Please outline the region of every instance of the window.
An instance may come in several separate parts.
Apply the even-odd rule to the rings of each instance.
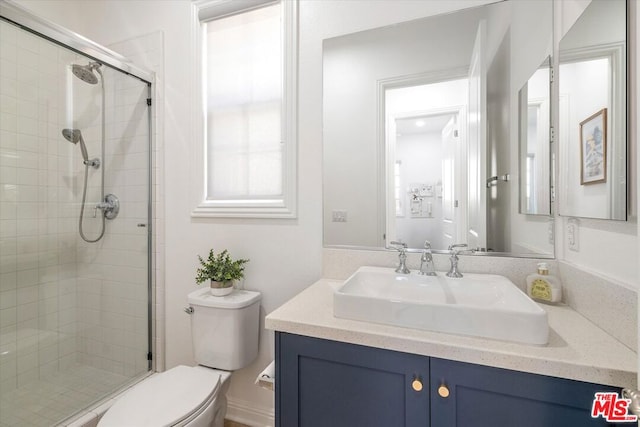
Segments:
[[[196,43],[199,47],[200,86],[197,93],[202,94],[200,121],[197,127],[202,130],[199,139],[202,143],[202,170],[197,177],[199,184],[197,206],[192,216],[293,218],[296,214],[296,93],[296,29],[296,1],[238,0],[202,0],[195,3],[198,30]]]

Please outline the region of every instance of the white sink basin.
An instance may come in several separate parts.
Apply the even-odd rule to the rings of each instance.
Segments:
[[[409,275],[397,274],[391,268],[362,267],[334,291],[334,316],[344,318],[432,331],[481,337],[544,346],[548,340],[548,325],[546,312],[508,279],[498,275],[465,273],[463,278],[448,278],[441,271],[435,276],[424,276],[413,272]]]

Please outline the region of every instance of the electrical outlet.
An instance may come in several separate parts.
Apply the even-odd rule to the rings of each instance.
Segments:
[[[347,222],[347,211],[345,210],[333,210],[332,213],[332,222]]]
[[[573,251],[579,251],[579,225],[577,219],[569,219],[567,223],[567,241],[569,249]]]

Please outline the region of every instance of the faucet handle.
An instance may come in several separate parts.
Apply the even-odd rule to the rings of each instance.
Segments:
[[[431,244],[429,240],[425,240],[424,247],[424,249],[431,249]]]
[[[406,252],[407,244],[402,242],[393,241],[389,243],[395,249],[399,251],[399,264],[395,271],[396,273],[405,274],[409,274],[410,270],[406,266],[405,262],[407,257]]]
[[[464,248],[468,246],[465,242],[460,244],[455,244],[449,245],[448,249],[451,255],[450,259],[451,267],[449,271],[446,275],[447,277],[458,278],[463,277],[462,273],[458,270],[458,259],[459,261],[458,255],[459,253],[458,248]]]
[[[403,251],[407,248],[407,244],[403,242],[395,241],[391,241],[389,244],[395,249],[396,249],[402,252]]]
[[[449,251],[453,251],[457,248],[462,248],[467,247],[469,246],[465,243],[461,243],[459,244],[455,244],[449,245],[448,249]]]

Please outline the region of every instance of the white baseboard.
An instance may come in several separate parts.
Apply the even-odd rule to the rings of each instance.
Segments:
[[[275,422],[275,415],[273,407],[266,408],[262,407],[257,409],[251,402],[235,399],[228,398],[227,407],[227,412],[225,418],[233,421],[253,427],[273,427]]]

